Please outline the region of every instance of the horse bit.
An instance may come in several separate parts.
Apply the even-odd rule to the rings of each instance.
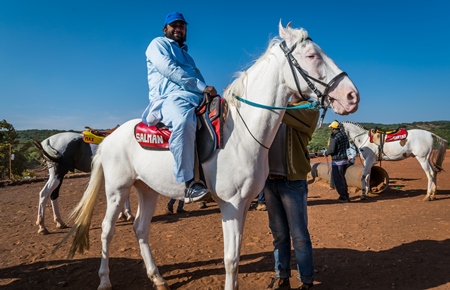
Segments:
[[[328,96],[328,92],[331,86],[339,79],[343,77],[348,76],[346,72],[342,72],[337,75],[330,80],[328,84],[321,81],[311,76],[305,71],[301,67],[295,58],[292,54],[296,47],[298,42],[293,45],[289,50],[285,43],[287,42],[283,41],[280,43],[280,47],[283,51],[287,59],[291,69],[295,82],[298,91],[303,100],[308,101],[309,98],[305,97],[302,93],[300,87],[300,82],[294,68],[296,68],[307,84],[310,89],[317,95],[319,108],[323,109],[317,128],[320,128],[322,124],[327,110],[329,106],[324,105],[325,98]],[[234,97],[240,101],[255,107],[270,109],[278,109],[282,110],[295,109],[291,107],[279,107],[267,106],[251,102],[233,94]],[[238,110],[238,113],[240,117],[253,139],[263,147],[269,150],[269,148],[256,139],[250,131]],[[326,87],[323,94],[311,81],[312,80]],[[308,40],[313,40],[308,37],[301,41]]]
[[[321,81],[311,76],[305,71],[301,67],[295,58],[292,54],[296,47],[298,43],[295,43],[289,50],[285,41],[280,42],[280,47],[283,51],[287,59],[294,77],[295,83],[298,91],[303,100],[307,101],[309,99],[303,95],[300,89],[300,82],[294,68],[296,68],[307,84],[310,89],[315,93],[318,99],[319,105],[323,110],[318,126],[320,128],[326,113],[328,106],[324,106],[324,101],[326,97],[331,98],[328,96],[328,92],[331,86],[339,79],[349,75],[345,72],[341,72],[330,80],[328,84]],[[310,80],[312,80],[326,87],[323,94]],[[308,37],[303,40],[313,40]]]

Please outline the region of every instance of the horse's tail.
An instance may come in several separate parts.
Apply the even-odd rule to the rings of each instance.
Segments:
[[[54,253],[74,232],[75,234],[68,255],[69,260],[73,257],[76,252],[83,253],[84,251],[89,249],[89,230],[96,200],[102,184],[104,177],[103,167],[101,161],[101,156],[102,142],[98,147],[92,162],[92,168],[90,180],[81,200],[71,213],[69,219],[74,222],[72,228],[62,241],[59,243],[53,251]]]
[[[437,144],[434,149],[431,158],[431,160],[436,171],[437,172],[439,172],[443,170],[442,164],[446,156],[446,152],[448,145],[448,141],[435,134],[432,133],[432,136],[434,140],[435,140]]]
[[[36,139],[37,140],[33,140],[33,143],[38,149],[44,157],[45,157],[51,161],[55,162],[59,162],[62,158],[63,157],[57,150],[50,146],[48,138],[42,142],[38,142],[40,141]],[[43,143],[44,143],[46,148],[50,149],[51,153],[47,152],[47,151],[42,144]]]

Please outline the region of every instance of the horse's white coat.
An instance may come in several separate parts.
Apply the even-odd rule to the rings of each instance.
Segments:
[[[226,273],[225,289],[238,289],[238,267],[244,221],[251,201],[263,188],[268,172],[268,150],[258,143],[270,147],[285,111],[260,109],[233,100],[232,94],[268,106],[286,106],[289,98],[297,89],[289,66],[284,55],[277,42],[273,42],[263,56],[227,88],[224,95],[230,106],[224,129],[225,148],[220,150],[204,166],[207,185],[221,210],[224,241],[224,262]],[[115,221],[124,202],[128,198],[132,185],[136,189],[139,199],[138,212],[133,226],[138,240],[148,276],[158,289],[170,289],[160,274],[152,256],[148,241],[150,221],[155,211],[159,194],[172,198],[183,199],[184,185],[176,183],[172,170],[173,158],[170,152],[152,151],[141,149],[133,136],[133,128],[141,120],[135,119],[124,124],[101,143],[93,162],[93,169],[90,182],[81,202],[74,211],[76,233],[71,250],[71,256],[76,251],[83,251],[88,245],[87,233],[98,190],[104,175],[107,200],[107,210],[102,225],[102,257],[99,271],[100,281],[99,289],[111,289],[108,261],[109,257],[109,246],[114,233]],[[342,71],[323,52],[315,43],[306,39],[308,35],[304,29],[283,28],[280,23],[280,35],[287,43],[288,48],[297,42],[298,44],[293,54],[305,71],[325,82],[329,81]],[[348,77],[343,77],[331,87],[329,103],[337,114],[348,114],[358,110],[359,92]],[[302,78],[301,83],[302,94],[312,95]],[[238,109],[243,119],[239,118]]]
[[[448,144],[447,141],[436,135],[425,130],[416,129],[408,130],[407,140],[386,142],[383,147],[382,154],[382,160],[391,161],[398,161],[410,157],[415,157],[420,164],[428,179],[427,193],[423,201],[434,200],[437,187],[437,174],[441,169],[442,163],[445,157],[445,152]],[[362,186],[363,194],[370,193],[370,172],[372,167],[377,163],[379,154],[379,146],[370,142],[370,138],[367,130],[360,125],[352,122],[345,121],[341,123],[350,140],[353,140],[360,152],[360,156],[364,162],[364,168],[362,176]],[[435,153],[433,155],[434,142],[436,141],[437,145]]]

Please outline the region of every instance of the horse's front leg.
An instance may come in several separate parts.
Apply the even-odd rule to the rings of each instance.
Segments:
[[[369,157],[368,159],[365,159],[363,172],[361,176],[362,186],[361,185],[362,190],[361,199],[366,199],[371,190],[370,187],[370,177],[371,170],[375,162],[372,162]]]
[[[219,205],[221,209],[222,217],[222,223],[224,243],[224,262],[226,274],[225,286],[224,290],[235,290],[239,288],[238,274],[238,270],[243,231],[245,220],[251,200],[246,201],[242,200],[233,203],[225,202]]]

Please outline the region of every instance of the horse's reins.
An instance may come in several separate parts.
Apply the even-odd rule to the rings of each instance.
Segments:
[[[285,41],[281,41],[280,47],[283,51],[287,59],[294,77],[295,83],[298,91],[303,100],[308,101],[308,98],[303,95],[300,88],[300,82],[294,68],[296,68],[311,90],[317,95],[318,101],[312,104],[308,104],[304,106],[288,107],[279,107],[260,104],[246,100],[234,94],[231,95],[239,101],[255,107],[274,110],[288,110],[317,107],[323,109],[318,126],[319,129],[321,126],[327,110],[329,106],[325,106],[324,103],[325,97],[329,97],[328,92],[331,86],[341,77],[348,76],[346,72],[341,72],[330,80],[327,84],[311,76],[305,71],[301,67],[291,52],[296,48],[297,44],[296,42],[289,50],[287,47]],[[255,141],[263,147],[269,150],[269,148],[260,142],[250,131],[238,109],[237,111],[247,130]],[[323,94],[310,80],[310,79],[321,84],[321,85],[325,86],[325,90]],[[310,37],[303,40],[312,40]]]
[[[324,106],[324,102],[326,97],[330,98],[328,95],[328,91],[335,82],[342,77],[348,76],[347,72],[342,72],[337,75],[330,80],[328,84],[321,81],[311,76],[305,71],[301,67],[295,58],[292,54],[292,51],[294,51],[298,43],[298,42],[293,45],[290,49],[286,46],[286,42],[282,41],[280,44],[280,47],[283,51],[287,59],[291,69],[296,85],[298,91],[303,100],[308,100],[308,98],[303,95],[300,88],[300,82],[294,68],[296,68],[307,84],[308,86],[316,95],[320,104],[320,108],[322,108],[323,112],[320,118],[318,128],[322,127],[321,126],[327,110],[329,106]],[[323,94],[310,80],[312,80],[326,87]],[[313,40],[308,37],[304,40]]]

